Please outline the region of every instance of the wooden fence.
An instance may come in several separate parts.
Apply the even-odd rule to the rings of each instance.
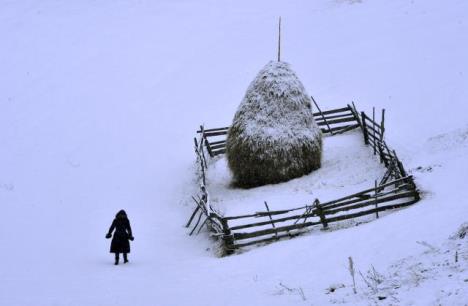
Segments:
[[[187,229],[191,227],[190,236],[196,232],[199,233],[205,224],[207,225],[210,231],[215,235],[222,235],[223,231],[223,222],[219,213],[210,205],[208,192],[206,186],[206,172],[208,168],[203,146],[203,139],[198,140],[194,137],[194,147],[196,155],[197,175],[199,183],[199,191],[197,195],[192,197],[192,198],[196,205],[195,208],[186,225]]]
[[[379,213],[387,210],[405,207],[413,204],[419,201],[420,197],[412,176],[408,176],[395,151],[390,149],[384,140],[385,125],[385,110],[382,110],[381,121],[377,124],[374,108],[372,118],[363,112],[359,114],[354,103],[343,108],[321,111],[317,104],[313,101],[319,111],[314,116],[323,133],[331,136],[360,127],[362,131],[365,144],[371,146],[374,154],[379,156],[381,161],[387,169],[380,181],[375,181],[371,188],[337,199],[325,202],[316,199],[312,204],[290,209],[278,210],[271,210],[266,201],[264,211],[238,216],[222,216],[213,209],[209,203],[209,197],[206,188],[206,177],[207,165],[204,153],[205,148],[211,157],[225,153],[226,137],[229,127],[214,129],[205,129],[202,125],[198,131],[200,135],[200,140],[195,139],[195,148],[199,171],[200,195],[193,199],[197,205],[186,227],[189,227],[194,219],[198,219],[190,234],[192,234],[206,223],[212,233],[223,240],[224,254],[231,254],[236,250],[250,245],[275,241],[285,238],[300,235],[315,226],[327,229],[332,223],[355,219],[360,217],[372,215],[379,219]]]
[[[342,108],[334,109],[321,112],[321,111],[313,113],[314,118],[316,122],[321,129],[322,133],[326,135],[334,135],[343,133],[351,130],[360,127],[360,122],[359,115],[354,105],[348,105]],[[196,133],[201,134],[201,140],[211,158],[226,152],[226,140],[229,128],[229,127],[206,129],[201,125],[200,128]],[[318,105],[314,102],[319,110]]]
[[[390,149],[384,139],[385,125],[384,127],[385,117],[385,109],[382,110],[381,117],[381,122],[377,124],[375,117],[375,108],[373,108],[372,115],[372,119],[362,111],[360,117],[362,124],[362,128],[365,144],[370,145],[372,148],[374,155],[379,155],[381,162],[385,164],[387,171],[380,182],[380,184],[385,184],[390,179],[397,179],[408,176],[404,168],[403,164],[399,159],[395,151]]]

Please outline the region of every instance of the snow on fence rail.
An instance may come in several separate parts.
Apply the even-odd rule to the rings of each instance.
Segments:
[[[186,226],[190,227],[195,222],[190,234],[191,235],[198,229],[198,233],[205,224],[212,234],[221,239],[224,254],[231,254],[236,250],[251,245],[276,241],[284,238],[297,236],[307,231],[313,226],[318,226],[327,229],[331,223],[372,215],[379,219],[379,213],[387,210],[405,207],[413,204],[419,201],[420,197],[412,176],[408,176],[395,151],[390,149],[384,140],[385,125],[385,110],[382,110],[381,122],[377,123],[375,116],[375,108],[373,108],[372,118],[363,112],[359,114],[354,103],[343,108],[321,111],[318,105],[313,101],[319,111],[313,114],[323,133],[333,136],[360,127],[363,133],[365,145],[371,145],[374,155],[378,154],[387,171],[379,182],[375,181],[374,186],[365,190],[333,200],[322,202],[317,198],[312,204],[291,209],[279,210],[270,210],[268,205],[265,201],[265,211],[256,212],[249,214],[237,216],[222,216],[211,207],[206,186],[206,177],[207,165],[204,150],[212,157],[225,153],[226,147],[226,137],[229,127],[205,129],[202,125],[197,132],[200,136],[194,139],[196,152],[200,187],[199,195],[192,198],[197,205]]]

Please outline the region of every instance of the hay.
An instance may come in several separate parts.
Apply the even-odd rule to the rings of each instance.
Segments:
[[[234,117],[233,123],[229,131],[227,141],[227,154],[228,164],[233,174],[235,186],[246,188],[282,182],[307,174],[321,166],[322,143],[320,130],[313,118],[310,98],[307,94],[303,85],[287,63],[271,61],[261,70],[250,85]]]

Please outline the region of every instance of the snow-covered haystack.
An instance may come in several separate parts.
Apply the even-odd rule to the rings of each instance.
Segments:
[[[258,74],[249,87],[236,113],[227,137],[227,154],[228,164],[233,174],[235,186],[247,188],[286,181],[307,174],[321,166],[322,141],[321,132],[313,117],[310,98],[301,82],[287,63],[271,61]]]

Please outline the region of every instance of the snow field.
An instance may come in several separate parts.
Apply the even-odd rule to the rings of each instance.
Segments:
[[[453,259],[453,249],[466,250],[466,238],[453,247],[448,240],[468,216],[466,180],[468,171],[466,131],[467,67],[468,2],[462,0],[330,1],[226,1],[79,1],[2,1],[0,5],[0,201],[2,212],[0,227],[0,305],[18,306],[83,305],[329,305],[335,303],[366,306],[375,302],[365,283],[358,277],[358,296],[353,296],[347,267],[348,255],[353,257],[357,270],[364,272],[373,265],[381,274],[403,273],[402,279],[410,279],[412,274],[404,274],[408,267],[422,263],[434,271],[415,285],[399,287],[396,295],[401,305],[466,305],[466,260],[460,257],[459,268],[436,265]],[[292,64],[305,87],[323,108],[337,107],[354,100],[361,110],[386,108],[387,142],[393,146],[423,192],[423,200],[412,207],[392,213],[376,221],[339,231],[309,235],[258,248],[237,256],[217,258],[205,234],[189,238],[183,226],[193,207],[193,135],[199,124],[217,127],[230,121],[250,81],[265,62],[276,56],[276,24],[279,14],[283,19],[283,58]],[[135,234],[129,265],[114,267],[105,234],[115,213],[123,207],[128,213]],[[345,284],[335,295],[326,293],[331,284]],[[443,251],[426,253],[428,248],[416,241],[428,243]],[[292,289],[302,288],[306,300],[295,290],[286,290],[280,283]]]

